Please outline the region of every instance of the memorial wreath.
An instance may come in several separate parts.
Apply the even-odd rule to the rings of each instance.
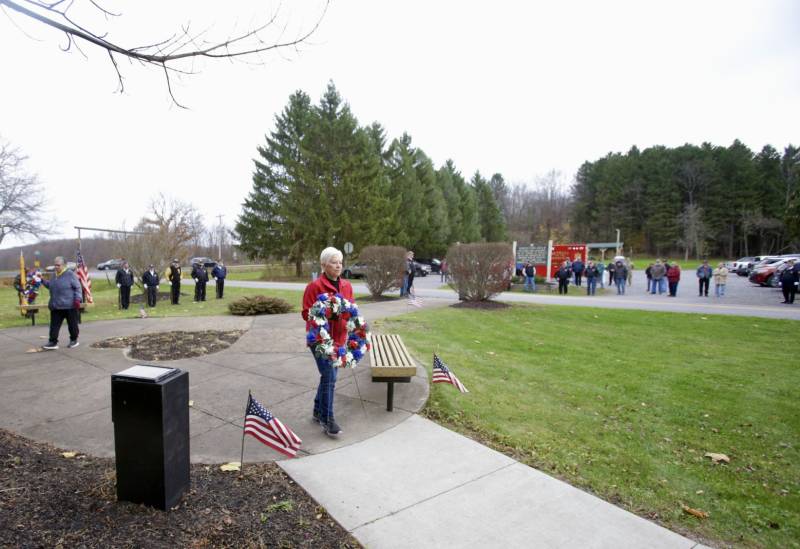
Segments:
[[[355,303],[349,301],[339,294],[331,296],[320,294],[315,302],[310,308],[308,314],[310,325],[307,334],[307,343],[316,357],[326,358],[332,367],[354,368],[371,347],[371,339],[365,319],[361,316]],[[329,320],[346,319],[347,337],[345,345],[338,345],[333,341]]]

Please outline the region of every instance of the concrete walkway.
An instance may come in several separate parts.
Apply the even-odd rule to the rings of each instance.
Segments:
[[[191,461],[215,463],[239,460],[241,424],[248,389],[303,439],[303,455],[298,459],[280,461],[280,465],[366,547],[617,547],[696,548],[701,545],[621,509],[416,415],[428,398],[428,372],[420,365],[413,383],[396,387],[394,413],[385,412],[386,385],[371,383],[368,366],[342,372],[336,394],[337,415],[346,432],[337,440],[327,438],[309,418],[318,374],[308,351],[304,348],[302,320],[298,314],[249,318],[230,317],[124,320],[83,324],[80,348],[42,353],[28,353],[45,341],[47,330],[44,326],[0,330],[0,426],[33,439],[93,455],[113,457],[113,427],[110,416],[110,375],[134,364],[120,349],[93,349],[90,344],[106,338],[172,330],[237,329],[248,330],[230,349],[212,355],[167,363],[190,372]],[[409,311],[405,301],[363,305],[364,315],[371,321]],[[279,460],[281,456],[248,436],[244,462]],[[446,305],[453,300],[431,299],[424,306]]]

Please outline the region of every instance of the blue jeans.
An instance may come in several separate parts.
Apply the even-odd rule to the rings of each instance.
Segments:
[[[530,277],[526,276],[525,279],[525,284],[524,289],[533,292],[535,292],[536,286],[534,277]]]
[[[617,289],[618,296],[619,295],[624,295],[625,293],[625,288],[626,280],[623,278],[615,278],[615,282]]]
[[[402,286],[400,290],[400,297],[404,296],[408,292],[407,288],[408,284],[408,277],[409,276],[405,275],[403,277]]]
[[[652,294],[655,294],[657,289],[659,294],[663,294],[666,290],[667,281],[665,277],[657,280],[653,280]]]
[[[319,415],[321,421],[324,423],[334,416],[333,410],[335,385],[337,378],[338,369],[330,366],[326,358],[320,358],[314,355],[315,360],[320,374],[320,381],[314,401],[314,412]]]
[[[716,284],[715,287],[715,293],[716,297],[721,297],[725,295],[725,289],[726,285],[724,284]]]
[[[596,292],[597,280],[595,277],[590,277],[586,279],[587,283],[587,295],[595,295]]]

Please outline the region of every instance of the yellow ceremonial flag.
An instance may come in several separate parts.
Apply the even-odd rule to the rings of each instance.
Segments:
[[[22,251],[20,251],[20,286],[23,291],[19,293],[20,311],[23,316],[26,312],[25,307],[26,302],[24,294],[24,289],[26,285],[26,274],[24,258]]]

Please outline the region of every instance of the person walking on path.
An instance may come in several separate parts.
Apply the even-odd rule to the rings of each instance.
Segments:
[[[50,292],[48,307],[50,311],[50,326],[48,343],[41,348],[45,350],[58,350],[58,338],[63,321],[66,319],[70,338],[68,348],[76,348],[79,344],[78,340],[79,334],[78,315],[82,300],[82,290],[80,282],[74,271],[66,268],[64,259],[61,255],[54,259],[55,270],[50,280],[43,279],[42,283]]]
[[[216,299],[223,299],[224,287],[225,279],[227,275],[227,270],[223,263],[224,262],[220,259],[217,263],[212,270],[212,275],[216,283]]]
[[[564,294],[564,295],[568,294],[568,289],[569,281],[571,277],[571,271],[569,267],[569,262],[565,261],[562,265],[557,271],[555,276],[558,282],[558,289],[559,295]]]
[[[208,274],[204,265],[195,262],[192,272],[192,277],[195,283],[195,291],[194,302],[206,301],[206,285],[208,281]]]
[[[605,288],[604,280],[605,264],[601,261],[596,264],[596,265],[598,273],[598,280],[601,288]]]
[[[523,271],[525,278],[525,283],[524,288],[526,291],[535,292],[536,288],[535,279],[535,269],[534,265],[529,262],[524,265]]]
[[[151,264],[146,272],[142,276],[142,281],[147,297],[147,303],[149,307],[155,307],[157,303],[158,291],[160,280],[160,275],[156,272],[153,264]]]
[[[680,268],[676,262],[673,262],[669,267],[667,274],[667,278],[669,286],[669,297],[676,297],[677,293],[678,285],[680,280],[681,272]]]
[[[799,270],[795,268],[795,260],[791,258],[788,262],[789,265],[783,271],[780,276],[780,283],[784,299],[783,304],[793,304],[795,299],[795,295],[798,289],[799,279],[798,277],[800,272]]]
[[[329,247],[323,250],[320,255],[320,261],[322,273],[318,278],[307,285],[304,292],[301,315],[306,322],[306,332],[311,328],[311,321],[309,317],[309,311],[322,293],[328,296],[340,295],[349,301],[353,301],[353,292],[351,284],[345,279],[341,277],[343,255],[337,248]],[[342,430],[335,420],[334,409],[334,396],[338,370],[330,364],[330,360],[326,357],[321,357],[313,355],[320,375],[320,379],[314,400],[312,420],[321,424],[325,434],[334,437],[342,433]],[[335,345],[344,346],[347,339],[347,320],[340,317],[333,317],[329,319],[331,337]]]
[[[595,265],[593,261],[589,261],[586,267],[585,272],[586,279],[587,285],[587,294],[592,296],[596,294],[596,289],[598,277],[600,276],[597,266]]]
[[[180,297],[181,277],[181,269],[179,260],[175,257],[167,270],[167,279],[170,285],[171,303],[173,305],[178,305]]]
[[[708,264],[708,260],[704,260],[702,264],[697,269],[696,274],[698,279],[699,289],[699,297],[708,297],[710,281],[713,275],[713,270]]]
[[[652,294],[656,294],[657,291],[659,295],[664,294],[666,287],[666,281],[667,267],[659,258],[651,268],[652,286]]]
[[[625,287],[628,275],[628,271],[622,261],[617,261],[615,265],[614,278],[617,290],[617,295],[625,295]]]
[[[582,261],[580,256],[576,256],[574,261],[571,266],[574,275],[575,285],[579,287],[582,285],[582,277],[585,269],[585,265]]]
[[[440,282],[444,283],[447,282],[447,277],[448,271],[447,273],[448,265],[446,259],[441,261],[440,268]]]
[[[134,276],[127,261],[123,261],[120,267],[117,271],[115,278],[116,285],[119,290],[119,307],[124,310],[129,309],[131,289],[134,283]]]
[[[715,296],[718,298],[723,297],[725,293],[727,278],[729,271],[721,261],[713,272],[713,276],[715,285]]]
[[[608,281],[609,286],[613,286],[611,285],[614,284],[614,273],[616,269],[616,266],[613,260],[608,262],[607,270],[609,278],[609,283]]]

